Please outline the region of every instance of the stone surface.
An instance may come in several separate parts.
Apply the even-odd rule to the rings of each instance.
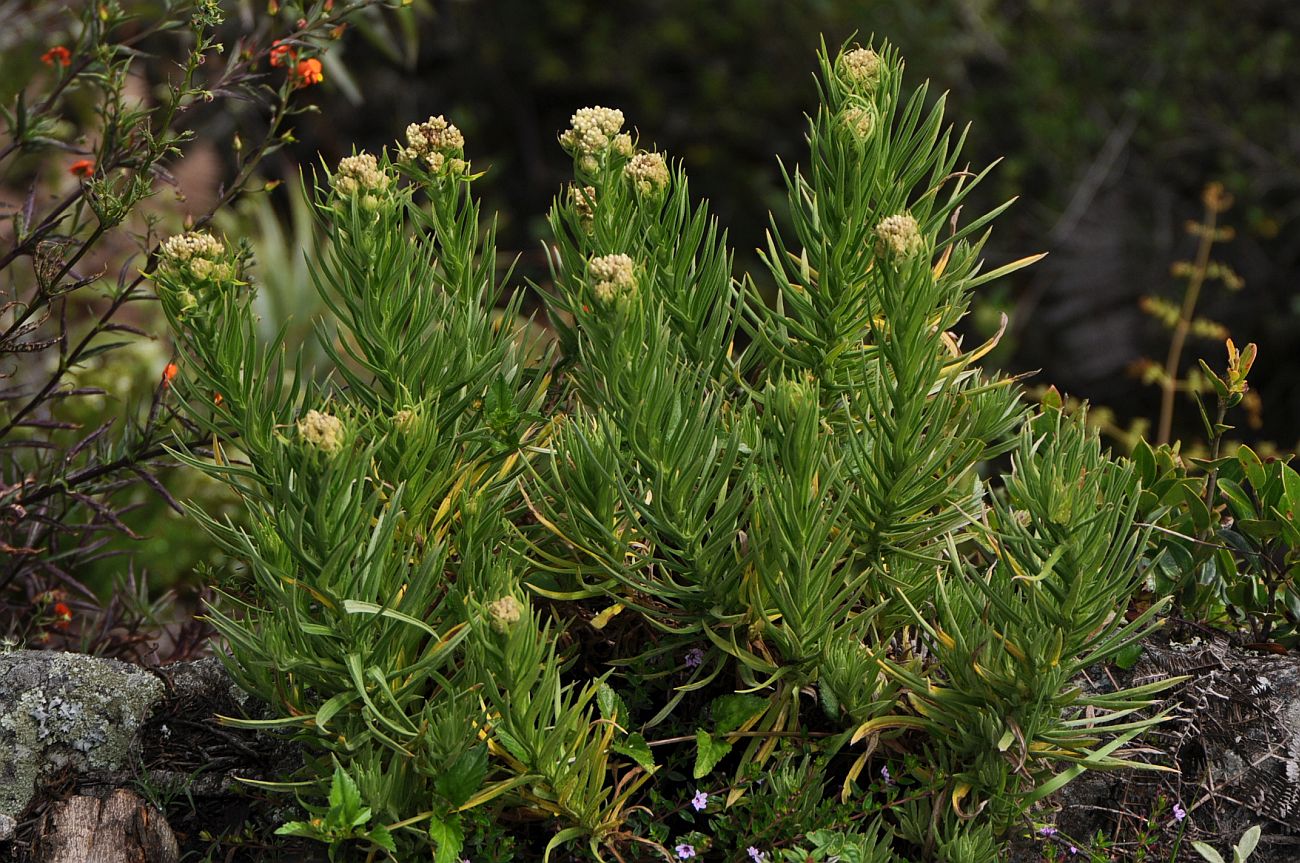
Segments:
[[[76,796],[55,805],[43,818],[32,858],[35,863],[178,863],[179,848],[174,835],[163,816],[130,790],[118,789],[105,798]]]
[[[1050,840],[1038,836],[1015,844],[1009,863],[1039,863],[1043,844],[1067,835],[1081,840],[1098,834],[1131,838],[1143,831],[1162,797],[1165,802],[1154,828],[1169,843],[1181,832],[1184,849],[1192,839],[1208,842],[1231,859],[1230,849],[1249,826],[1260,824],[1263,835],[1250,863],[1294,863],[1300,859],[1300,658],[1243,651],[1224,640],[1192,638],[1183,643],[1147,643],[1140,663],[1128,674],[1118,673],[1114,682],[1121,687],[1186,675],[1188,679],[1164,693],[1158,706],[1169,718],[1140,742],[1147,750],[1134,760],[1175,768],[1176,773],[1135,770],[1087,773],[1062,788],[1035,817],[1058,828],[1061,835]],[[1103,674],[1084,685],[1100,692],[1113,688]],[[1188,814],[1179,822],[1171,813],[1175,802]]]
[[[148,670],[116,661],[75,654],[25,651],[0,654],[0,752],[7,756],[0,760],[0,816],[19,816],[27,807],[40,781],[67,769],[82,774],[112,773],[124,769],[137,745],[137,734],[154,705],[163,697],[164,683]]]

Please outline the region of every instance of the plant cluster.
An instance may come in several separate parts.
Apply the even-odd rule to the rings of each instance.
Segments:
[[[158,205],[159,192],[176,185],[174,168],[203,135],[232,132],[233,172],[205,209],[186,216],[192,226],[202,227],[253,183],[263,160],[293,139],[285,124],[305,108],[296,91],[320,80],[320,56],[347,21],[379,6],[378,0],[315,3],[256,18],[251,32],[228,23],[218,0],[169,0],[157,5],[114,1],[49,6],[32,35],[61,42],[6,46],[6,56],[34,52],[25,76],[0,84],[5,137],[0,139],[0,176],[6,189],[28,188],[24,201],[6,203],[0,249],[0,541],[0,636],[34,644],[62,644],[126,654],[148,652],[139,620],[153,609],[142,573],[124,564],[111,599],[102,604],[104,560],[141,539],[141,508],[158,508],[156,500],[180,513],[163,444],[178,426],[168,387],[176,368],[149,330],[161,324],[146,281],[157,260],[159,233],[179,226],[181,207]],[[311,73],[265,74],[288,49]],[[282,17],[295,22],[273,45],[265,35]],[[140,93],[141,81],[158,85]]]
[[[481,220],[463,135],[443,116],[410,127],[397,154],[355,154],[324,175],[310,196],[327,238],[309,269],[329,313],[315,334],[333,374],[315,376],[279,335],[265,343],[252,312],[256,291],[242,247],[203,232],[168,239],[151,277],[180,349],[173,387],[211,452],[181,447],[180,459],[231,485],[248,510],[245,523],[199,515],[240,568],[209,616],[228,646],[231,673],[275,715],[233,724],[287,729],[305,744],[309,762],[293,787],[310,815],[284,830],[328,842],[331,853],[485,860],[572,858],[989,861],[1038,803],[1085,770],[1125,765],[1123,746],[1160,717],[1136,718],[1165,683],[1101,694],[1080,691],[1075,676],[1151,632],[1166,600],[1126,617],[1147,545],[1138,465],[1110,457],[1083,422],[1054,407],[1027,411],[1015,380],[979,369],[991,343],[968,349],[953,332],[977,289],[1034,261],[1030,257],[985,272],[980,252],[999,208],[963,221],[959,211],[981,179],[959,162],[964,135],[944,125],[944,100],[904,89],[901,59],[888,45],[820,52],[820,105],[808,121],[808,162],[785,170],[791,230],[770,229],[763,258],[776,300],[765,302],[758,278],[735,278],[724,231],[689,191],[682,165],[636,139],[615,108],[582,108],[560,138],[575,173],[550,210],[549,286],[539,287],[556,342],[537,345],[519,318],[522,297],[497,270],[494,226]]]

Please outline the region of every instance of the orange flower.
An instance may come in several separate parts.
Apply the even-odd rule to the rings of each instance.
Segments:
[[[219,393],[214,393],[213,400],[214,405],[219,407],[223,404],[224,400],[222,395],[218,392]]]
[[[60,601],[55,603],[53,607],[53,612],[55,616],[54,626],[60,629],[66,629],[72,620],[72,612],[69,606],[65,603]]]
[[[178,372],[178,368],[177,364],[173,362],[169,362],[164,368],[162,385],[165,387],[172,381]]]
[[[71,55],[69,50],[62,45],[58,45],[51,48],[41,56],[41,60],[47,65],[52,66],[56,64],[65,67],[69,66],[71,61]]]
[[[314,57],[298,62],[295,72],[295,87],[305,87],[321,83],[324,79],[321,62]]]
[[[296,58],[296,51],[291,45],[283,44],[283,40],[273,40],[270,52],[270,66],[277,67],[293,62]]]
[[[88,178],[93,175],[95,167],[95,162],[90,159],[81,159],[71,164],[67,171],[74,176],[84,178]]]

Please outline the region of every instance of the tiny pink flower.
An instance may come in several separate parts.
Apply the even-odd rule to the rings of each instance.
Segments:
[[[697,811],[702,811],[708,806],[708,794],[704,791],[698,789],[691,801],[692,807]]]
[[[677,845],[675,849],[678,858],[683,860],[695,857],[696,853],[694,847],[689,844],[683,843]]]

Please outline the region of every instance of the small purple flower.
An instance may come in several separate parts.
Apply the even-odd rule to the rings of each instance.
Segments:
[[[692,807],[697,811],[703,811],[708,805],[708,801],[709,795],[704,791],[698,789],[691,801]]]
[[[700,648],[696,647],[687,651],[684,661],[686,668],[694,668],[698,667],[703,663],[704,657],[704,651]]]
[[[1071,855],[1075,855],[1078,853],[1078,849],[1074,844],[1070,844],[1068,850]]]
[[[887,766],[882,766],[880,772],[883,779],[886,785],[893,785],[894,783]]]
[[[749,856],[754,863],[764,863],[766,857],[765,853],[760,851],[754,846],[748,846],[747,851]]]
[[[1058,832],[1057,828],[1051,825],[1045,825],[1037,831],[1039,835],[1046,837],[1050,837],[1054,835]]]
[[[1178,803],[1175,803],[1172,808],[1172,812],[1175,822],[1181,822],[1186,818],[1187,814],[1186,810]]]
[[[683,843],[677,845],[675,849],[678,858],[683,860],[695,857],[696,853],[694,847],[689,844]]]

